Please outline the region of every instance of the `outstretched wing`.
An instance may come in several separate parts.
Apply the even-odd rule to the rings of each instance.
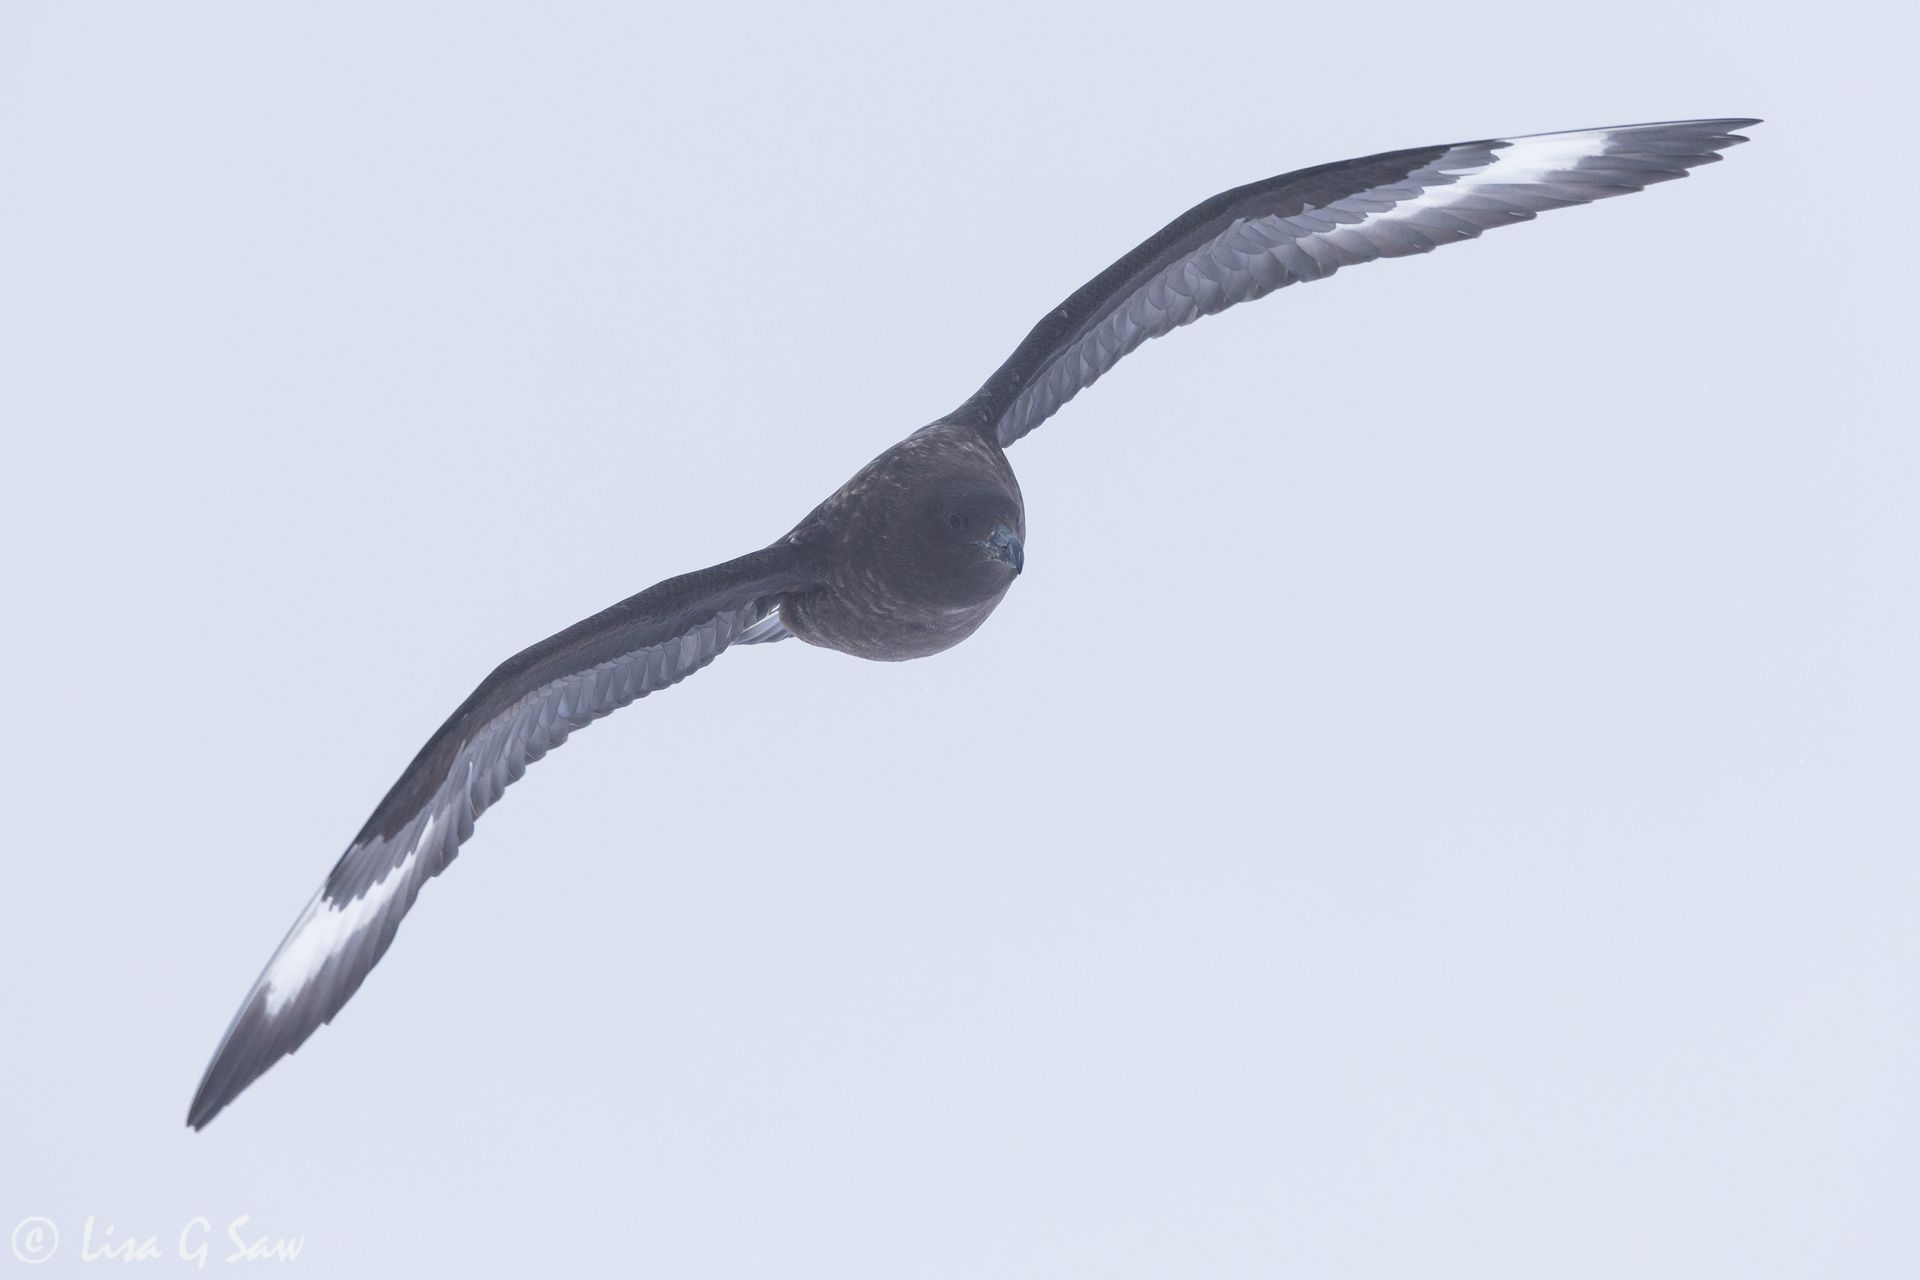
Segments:
[[[255,982],[203,1076],[187,1124],[199,1129],[277,1060],[292,1052],[342,1008],[386,950],[424,883],[448,865],[482,813],[533,763],[579,728],[641,697],[679,682],[736,641],[777,639],[777,607],[782,594],[819,580],[817,553],[806,547],[783,543],[716,567],[662,582],[522,652],[495,670],[425,745],[371,816]]]
[[[944,421],[968,422],[1007,447],[1037,426],[1141,343],[1192,321],[1298,281],[1318,280],[1346,265],[1426,251],[1563,206],[1583,204],[1682,176],[1746,139],[1733,132],[1758,120],[1716,119],[1626,126],[1461,143],[1393,152],[1301,170],[1222,193],[1198,205],[1108,268],[1044,318],[978,392]]]

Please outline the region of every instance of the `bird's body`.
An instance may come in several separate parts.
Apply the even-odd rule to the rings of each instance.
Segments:
[[[257,980],[207,1068],[187,1122],[201,1127],[248,1084],[337,1013],[385,951],[422,885],[450,862],[480,816],[525,770],[579,727],[683,679],[731,646],[794,638],[869,660],[900,661],[942,652],[970,636],[1000,603],[1024,562],[1025,504],[1005,451],[1147,338],[1292,283],[1320,279],[1344,265],[1428,250],[1554,208],[1638,190],[1716,159],[1750,120],[1703,120],[1489,140],[1392,152],[1300,171],[1223,193],[1200,204],[1130,252],[1048,314],[971,399],[876,457],[775,543],[740,558],[657,584],[525,650],[497,668],[434,734],[382,800]]]
[[[808,643],[869,659],[894,661],[925,657],[951,647],[972,634],[1000,602],[1019,566],[1003,560],[1014,572],[993,572],[968,585],[956,568],[924,554],[924,543],[991,537],[995,529],[1006,527],[1017,549],[1025,536],[1024,507],[1013,471],[997,442],[962,424],[938,423],[918,431],[873,460],[819,506],[789,536],[789,541],[819,540],[829,549],[825,579],[817,586],[787,593],[778,612],[787,631]]]

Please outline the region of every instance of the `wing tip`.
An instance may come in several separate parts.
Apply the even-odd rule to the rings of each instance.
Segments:
[[[1491,138],[1481,143],[1454,145],[1458,146],[1524,142],[1533,140],[1580,135],[1605,135],[1626,136],[1641,132],[1661,130],[1685,130],[1697,137],[1723,138],[1728,146],[1750,140],[1736,132],[1765,123],[1762,117],[1703,117],[1699,118],[1641,122]]]
[[[242,1078],[235,1070],[238,1056],[229,1052],[230,1044],[223,1044],[205,1070],[189,1107],[186,1119],[187,1128],[196,1132],[203,1129],[227,1107],[251,1082],[251,1078]]]
[[[1681,129],[1692,130],[1706,138],[1715,139],[1723,145],[1736,145],[1750,140],[1738,132],[1765,123],[1760,117],[1713,117],[1620,127],[1620,132],[1632,132],[1644,129]]]
[[[1730,145],[1746,142],[1750,140],[1738,131],[1748,129],[1766,123],[1761,117],[1731,117],[1704,121],[1700,123],[1717,126],[1717,132],[1724,136]]]
[[[201,1132],[226,1106],[226,1099],[217,1100],[196,1095],[188,1111],[185,1123],[187,1128],[193,1132]]]
[[[250,999],[206,1067],[189,1107],[186,1123],[189,1130],[200,1131],[216,1117],[267,1068],[256,1064],[259,1057],[258,1046],[239,1034],[248,1014],[253,1011],[254,1001]]]
[[[280,1061],[293,1056],[319,1028],[331,1022],[331,1015],[321,1018],[289,1040],[275,1037],[259,1010],[257,993],[244,1006],[234,1025],[207,1066],[189,1107],[186,1123],[189,1130],[201,1130]]]

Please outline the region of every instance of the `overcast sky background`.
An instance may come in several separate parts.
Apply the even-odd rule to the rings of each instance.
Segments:
[[[191,1217],[306,1238],[305,1275],[525,1274],[537,1264],[675,1277],[1896,1277],[1920,1271],[1919,455],[1913,414],[1914,8],[1621,4],[1563,15],[1534,3],[873,8],[380,3],[8,5],[0,9],[0,422],[4,427],[7,890],[0,897],[0,1227],[46,1215],[72,1268],[83,1218],[171,1247]],[[1499,134],[1734,113],[1768,117],[1752,143],[1687,181],[1281,294],[1150,344],[1011,453],[1029,502],[1029,571],[974,640],[936,659],[885,667],[792,643],[744,652],[578,736],[496,808],[337,1022],[197,1136],[181,1125],[194,1082],[249,983],[363,818],[430,731],[499,659],[621,596],[770,541],[873,454],[967,396],[1045,310],[1184,207],[1228,185],[1373,150]]]

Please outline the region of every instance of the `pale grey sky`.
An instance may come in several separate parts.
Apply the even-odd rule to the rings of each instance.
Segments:
[[[0,1230],[41,1215],[62,1233],[47,1274],[75,1269],[84,1219],[172,1251],[195,1216],[251,1234],[305,1235],[299,1275],[524,1274],[536,1264],[675,1277],[1898,1277],[1918,1271],[1920,767],[1913,348],[1911,7],[1471,4],[871,8],[383,4],[12,4],[0,10],[0,421],[6,431],[8,892],[0,897]],[[576,737],[495,809],[346,1012],[199,1136],[181,1126],[197,1075],[257,969],[399,768],[474,683],[511,651],[654,581],[764,544],[878,450],[964,398],[1050,305],[1198,198],[1282,170],[1399,146],[1652,119],[1763,115],[1754,142],[1692,178],[1424,258],[1359,267],[1151,343],[1012,452],[1029,504],[1028,571],[979,635],[940,658],[884,667],[793,644],[746,651]],[[956,785],[979,803],[935,824]]]

